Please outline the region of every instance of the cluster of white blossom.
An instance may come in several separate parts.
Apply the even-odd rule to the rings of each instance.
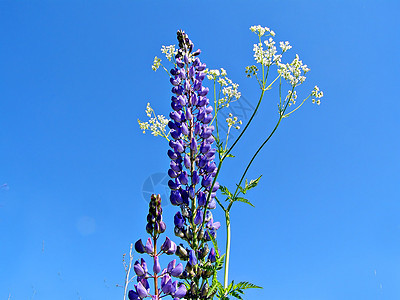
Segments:
[[[295,104],[297,102],[295,101],[297,98],[297,92],[295,91],[292,92],[290,89],[288,92],[288,94],[285,99],[290,101],[288,105],[290,106]]]
[[[165,46],[163,45],[161,49],[161,51],[166,57],[169,61],[176,55],[178,51],[176,50],[175,49],[175,45]]]
[[[138,118],[138,123],[140,127],[141,131],[142,129],[144,134],[146,130],[150,130],[153,135],[156,136],[162,136],[167,138],[166,130],[165,129],[170,119],[166,119],[163,115],[156,115],[153,109],[151,108],[150,103],[147,103],[146,109],[145,111],[148,118],[149,116],[149,121],[147,122],[141,122]]]
[[[250,29],[253,33],[254,31],[259,37],[263,36],[267,31],[271,36],[275,36],[275,32],[271,30],[267,27],[263,27],[259,25],[255,26],[251,26]]]
[[[155,57],[153,62],[152,69],[153,71],[157,71],[161,64],[161,59],[156,56]]]
[[[227,120],[226,121],[228,125],[229,130],[233,125],[235,129],[239,130],[240,128],[239,124],[240,125],[242,125],[242,121],[237,119],[237,117],[232,115],[232,113],[229,113],[229,117],[225,119]]]
[[[213,80],[219,84],[221,88],[222,93],[224,97],[218,99],[218,104],[217,108],[218,110],[224,107],[229,107],[230,103],[237,100],[241,97],[241,93],[238,90],[239,84],[233,83],[233,81],[227,77],[227,73],[225,69],[221,68],[220,70],[216,69],[212,69],[210,70],[206,69],[205,72],[209,80]]]
[[[265,45],[267,49],[265,51],[262,43],[254,44],[253,50],[254,52],[254,57],[257,62],[267,67],[273,65],[271,64],[279,63],[281,60],[282,55],[280,54],[277,55],[277,49],[275,45],[275,41],[271,38],[268,38],[270,39],[264,41]]]
[[[320,105],[320,98],[324,97],[323,96],[323,92],[319,90],[318,86],[315,86],[311,94],[314,98],[312,99],[312,103],[317,103],[315,104]]]
[[[288,41],[282,42],[281,40],[280,45],[280,47],[282,51],[283,54],[285,52],[292,48],[292,47],[289,43]]]
[[[308,65],[303,65],[302,61],[298,57],[297,53],[295,58],[290,64],[286,64],[278,63],[278,73],[294,87],[299,85],[303,83],[307,77],[303,76],[310,70],[307,66]]]

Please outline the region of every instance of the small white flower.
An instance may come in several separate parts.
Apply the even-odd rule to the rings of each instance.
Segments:
[[[161,59],[156,56],[155,56],[152,67],[153,72],[154,71],[158,70],[159,66],[160,68],[161,63]]]
[[[161,49],[161,52],[165,54],[166,58],[170,61],[176,55],[178,51],[176,50],[175,49],[175,45],[165,46],[163,45]]]
[[[288,41],[284,42],[281,41],[280,43],[280,47],[282,50],[282,52],[285,52],[292,48],[292,47],[289,43]]]

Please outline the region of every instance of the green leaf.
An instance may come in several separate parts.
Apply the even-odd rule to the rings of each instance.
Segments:
[[[247,204],[253,207],[255,207],[249,200],[242,197],[237,197],[236,196],[235,201],[239,201]]]
[[[245,182],[245,186],[244,188],[238,185],[237,185],[240,190],[243,194],[246,194],[247,191],[257,186],[258,183],[262,176],[261,174],[257,179],[251,180],[248,184],[248,180],[246,178]]]
[[[220,185],[220,188],[219,188],[222,194],[228,196],[228,198],[232,198],[232,194],[228,189],[227,187]]]
[[[251,189],[255,187],[256,187],[262,176],[261,174],[257,179],[251,180],[249,184],[247,186],[247,179],[246,181],[246,185],[245,187],[246,191]]]
[[[239,283],[235,285],[235,289],[241,289],[241,290],[245,289],[254,288],[258,288],[262,289],[262,287],[255,285],[249,282],[239,282]]]

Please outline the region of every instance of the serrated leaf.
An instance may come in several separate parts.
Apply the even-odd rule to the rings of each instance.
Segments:
[[[238,299],[243,300],[243,299],[239,293],[236,292],[238,291],[231,291],[229,295],[230,295]]]
[[[251,189],[255,187],[256,187],[262,176],[261,174],[257,179],[251,180],[248,184],[247,182],[247,178],[245,184],[245,189],[244,187],[245,192],[246,192]]]
[[[239,282],[239,283],[235,285],[235,289],[243,289],[241,290],[245,289],[254,288],[258,288],[262,289],[262,287],[256,285],[249,282]]]
[[[232,194],[228,189],[227,187],[220,185],[220,188],[219,188],[222,194],[228,196],[228,198],[232,198]]]
[[[255,207],[249,200],[242,197],[237,197],[236,196],[235,201],[239,201],[247,204],[253,207]]]

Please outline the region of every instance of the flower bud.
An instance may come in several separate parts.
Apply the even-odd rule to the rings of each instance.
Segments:
[[[198,233],[197,237],[199,241],[202,241],[204,237],[205,232],[204,231],[202,228]]]
[[[211,248],[210,252],[208,256],[208,258],[212,264],[213,263],[216,261],[216,253],[214,248]]]
[[[198,209],[196,215],[194,219],[194,223],[197,225],[201,223],[203,220],[203,211],[200,209]]]
[[[161,267],[159,262],[159,258],[156,254],[156,256],[154,256],[154,261],[153,270],[155,274],[156,272],[156,274],[160,272],[161,271]]]
[[[190,250],[189,253],[189,263],[191,266],[195,266],[197,264],[197,260],[196,255],[194,250]]]
[[[184,244],[181,244],[177,246],[177,250],[176,253],[178,256],[180,258],[185,261],[188,259],[188,254],[186,250],[183,245]]]
[[[186,237],[185,236],[184,232],[183,232],[182,228],[180,228],[176,226],[174,228],[174,233],[177,237],[182,238]]]
[[[207,281],[206,281],[201,290],[201,294],[202,298],[206,298],[207,295],[209,290],[209,286]]]
[[[146,231],[147,233],[152,235],[153,233],[153,229],[154,229],[152,224],[151,223],[147,223],[146,227]]]
[[[200,249],[199,254],[199,259],[201,259],[201,260],[206,257],[209,252],[209,248],[207,243],[205,243],[203,247]]]
[[[192,230],[188,227],[187,227],[184,233],[185,235],[185,239],[189,241],[190,240],[192,239],[193,235],[193,234]]]

